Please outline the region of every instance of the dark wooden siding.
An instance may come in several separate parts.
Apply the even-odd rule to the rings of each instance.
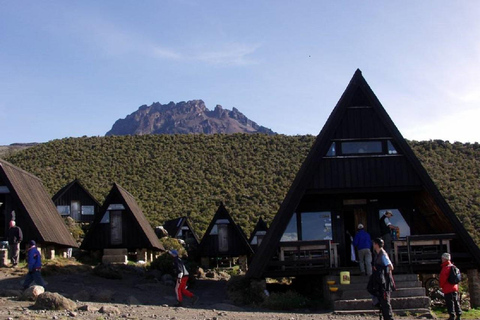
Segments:
[[[99,208],[98,202],[89,195],[80,185],[75,183],[70,186],[61,196],[54,200],[55,205],[57,206],[59,205],[70,206],[72,201],[79,201],[81,206],[87,205],[88,206],[94,206],[94,211],[95,215],[98,212]],[[81,215],[81,222],[92,222],[94,219],[94,215]]]

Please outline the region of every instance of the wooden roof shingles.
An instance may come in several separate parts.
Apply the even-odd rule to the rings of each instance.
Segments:
[[[17,203],[16,205],[20,208],[20,212],[17,212],[17,216],[20,214],[24,215],[26,221],[30,221],[32,229],[38,234],[32,236],[38,242],[69,247],[77,247],[77,244],[62,219],[49,195],[45,189],[41,180],[35,176],[19,168],[4,160],[0,159],[0,174],[2,174],[5,182],[10,190],[12,197]]]

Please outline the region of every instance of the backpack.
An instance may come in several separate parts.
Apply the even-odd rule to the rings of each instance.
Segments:
[[[449,283],[454,285],[460,283],[461,279],[462,279],[460,270],[454,265],[452,264],[451,266],[449,275],[447,280]]]

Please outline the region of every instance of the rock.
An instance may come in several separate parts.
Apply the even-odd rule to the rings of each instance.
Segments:
[[[205,270],[204,272],[203,268],[199,267],[197,270],[197,276],[200,278],[204,278],[205,276]]]
[[[46,292],[39,295],[34,306],[35,309],[50,310],[64,310],[73,311],[77,309],[77,306],[75,302],[69,299],[68,299],[57,293]]]
[[[205,273],[205,277],[208,278],[215,279],[216,277],[216,273],[213,271],[210,270]]]
[[[120,310],[116,307],[115,306],[105,305],[106,306],[102,306],[99,310],[99,313],[108,314],[113,314],[117,315],[120,314]]]
[[[133,296],[129,296],[126,300],[126,303],[129,305],[139,305],[141,304],[139,300]]]
[[[45,292],[45,289],[41,286],[34,285],[36,286],[32,286],[26,289],[25,290],[20,298],[20,300],[29,301],[35,301],[39,295]]]
[[[93,299],[94,301],[103,302],[111,302],[113,299],[113,292],[109,290],[101,290],[95,293],[94,292]]]
[[[77,308],[79,309],[77,310],[82,311],[92,311],[92,308],[88,305],[84,305]]]

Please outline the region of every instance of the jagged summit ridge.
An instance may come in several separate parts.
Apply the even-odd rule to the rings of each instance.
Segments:
[[[106,133],[107,136],[114,135],[134,135],[157,134],[177,134],[200,133],[210,134],[219,133],[254,133],[277,134],[270,129],[261,126],[249,119],[236,108],[231,110],[225,109],[220,105],[216,105],[215,109],[211,111],[207,108],[202,100],[190,100],[192,101],[163,104],[156,102],[149,106],[145,105],[140,106],[138,110],[127,116],[126,118],[117,120],[112,127],[112,129]]]

